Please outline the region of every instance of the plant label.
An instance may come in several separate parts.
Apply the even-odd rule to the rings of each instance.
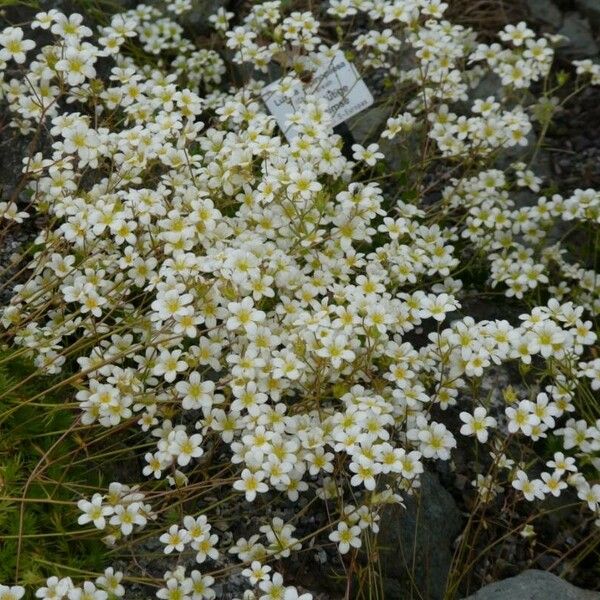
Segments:
[[[284,95],[278,90],[280,79],[263,88],[261,94],[264,102],[289,141],[295,137],[298,133],[297,127],[287,121],[289,116],[298,110],[301,102],[305,97],[311,95],[325,100],[329,106],[329,113],[332,118],[332,126],[336,126],[351,117],[373,104],[373,96],[353,65],[347,60],[342,52],[338,51],[333,57],[317,69],[309,83],[298,83],[288,94]]]

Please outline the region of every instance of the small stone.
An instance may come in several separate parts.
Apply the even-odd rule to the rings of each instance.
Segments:
[[[600,592],[583,590],[548,572],[539,570],[527,570],[519,575],[486,586],[464,600],[596,600],[600,600]]]
[[[565,14],[563,25],[558,33],[567,37],[569,40],[564,46],[559,49],[561,53],[570,58],[588,58],[598,55],[599,49],[592,33],[589,20],[574,12]]]

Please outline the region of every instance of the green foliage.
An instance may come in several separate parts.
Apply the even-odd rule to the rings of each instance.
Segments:
[[[72,463],[84,449],[74,427],[74,415],[68,407],[69,396],[62,391],[49,391],[56,382],[53,378],[39,376],[29,361],[5,350],[0,352],[0,537],[4,541],[0,546],[0,581],[20,580],[37,583],[50,574],[73,575],[73,570],[98,571],[105,567],[104,547],[95,535],[86,534],[85,529],[77,524],[78,510],[75,503],[81,494],[76,491],[83,485],[86,491],[101,484],[102,472]]]
[[[4,9],[9,7],[18,6],[24,6],[29,7],[35,9],[39,9],[39,3],[35,0],[0,0],[0,9]]]

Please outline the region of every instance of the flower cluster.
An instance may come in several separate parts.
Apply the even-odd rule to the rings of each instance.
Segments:
[[[115,571],[112,567],[108,567],[101,576],[97,577],[94,581],[85,581],[79,586],[75,585],[70,577],[61,578],[54,576],[48,578],[44,586],[38,588],[35,593],[35,597],[44,600],[58,599],[79,600],[105,600],[124,597],[125,589],[121,582],[123,578],[123,572]],[[21,586],[8,586],[0,585],[0,598],[8,600],[18,600],[25,595],[25,589]]]
[[[270,513],[249,540],[216,533],[219,511],[208,501],[176,523],[163,521],[145,490],[179,491],[192,488],[205,467],[220,470],[213,486],[250,507],[266,497],[300,508],[308,497],[327,503],[331,522],[320,542],[346,555],[376,533],[382,509],[419,489],[419,476],[434,460],[451,461],[461,435],[487,447],[488,462],[473,479],[483,501],[516,488],[528,501],[573,488],[600,525],[600,487],[586,474],[599,463],[600,424],[577,405],[577,382],[600,389],[600,360],[589,351],[596,339],[591,319],[600,312],[598,276],[589,266],[572,262],[554,234],[561,222],[599,224],[600,192],[583,189],[520,206],[514,198],[521,189],[539,192],[541,182],[529,166],[518,161],[501,170],[492,160],[505,148],[526,146],[532,127],[529,108],[511,101],[513,94],[548,76],[553,56],[552,44],[521,23],[500,31],[501,44],[477,44],[474,31],[442,19],[446,4],[435,0],[331,0],[325,14],[342,19],[362,13],[373,28],[344,40],[366,68],[386,69],[404,89],[419,89],[387,123],[377,143],[354,146],[348,159],[324,100],[308,95],[288,117],[298,134],[286,143],[259,99],[268,67],[283,53],[288,57],[281,90],[302,86],[301,73],[317,71],[339,48],[325,46],[318,17],[307,11],[285,15],[278,0],[255,4],[239,25],[230,28],[231,13],[220,10],[211,20],[234,64],[253,65],[255,77],[241,88],[218,89],[226,64],[215,50],[196,49],[173,18],[143,3],[93,32],[79,15],[66,16],[56,10],[38,14],[31,26],[49,30],[54,40],[40,49],[18,79],[8,75],[31,56],[34,45],[18,27],[0,33],[0,89],[13,110],[12,126],[27,134],[45,128],[52,146],[23,160],[31,211],[21,211],[16,200],[0,205],[0,217],[18,223],[36,210],[56,224],[39,233],[28,279],[15,287],[13,299],[1,314],[1,323],[46,374],[61,374],[72,357],[78,366],[77,395],[82,425],[129,428],[145,438],[143,481],[138,487],[112,483],[106,493],[79,499],[79,523],[103,530],[110,545],[153,525],[166,555],[191,556],[202,571],[179,565],[164,574],[159,599],[216,598],[210,567],[227,555],[235,556],[253,599],[308,599],[267,564],[309,546],[293,525]],[[460,175],[445,180],[435,207],[397,196],[372,173],[386,161],[386,148],[421,134],[437,163],[461,167]],[[539,298],[515,320],[478,320],[460,313],[469,295],[459,275],[474,260],[489,267],[489,284],[515,299]],[[488,369],[508,362],[537,375],[531,389],[508,390],[502,407],[472,393]],[[102,578],[75,588],[69,579],[50,579],[38,598],[103,598],[123,595],[122,574],[109,569]],[[532,444],[553,433],[563,447],[534,474]],[[470,94],[484,75],[500,77],[506,97],[474,99]],[[155,59],[139,66],[126,50],[134,42]],[[599,78],[598,67],[583,61],[575,65],[583,77]],[[458,410],[460,425],[454,430],[445,417]],[[511,459],[513,441],[529,449]],[[19,599],[23,589],[14,586],[5,593]],[[188,2],[176,2],[171,11],[185,12]],[[394,59],[400,51],[411,66],[403,67]]]

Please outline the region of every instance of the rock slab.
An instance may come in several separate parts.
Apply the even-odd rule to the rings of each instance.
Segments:
[[[575,12],[571,12],[566,14],[561,28],[558,33],[567,37],[570,41],[558,50],[568,58],[590,58],[598,55],[599,49],[592,33],[588,19]]]
[[[486,586],[464,600],[600,600],[600,592],[583,590],[548,572],[539,570],[527,570],[519,575]]]
[[[425,472],[421,477],[421,490],[414,496],[405,498],[406,509],[396,505],[388,507],[382,514],[378,543],[383,574],[386,600],[442,600],[452,559],[453,542],[462,528],[462,518],[453,498],[444,488],[435,474]]]
[[[219,8],[225,7],[226,3],[224,0],[192,0],[192,6],[191,10],[184,13],[179,19],[183,26],[194,32],[196,34],[205,35],[213,31],[209,19],[210,16],[216,13]]]
[[[556,29],[559,28],[562,23],[563,17],[562,13],[556,4],[551,0],[527,0],[526,3],[531,17],[536,20],[540,21],[547,24]]]
[[[589,19],[591,24],[593,28],[600,29],[600,2],[597,0],[576,0],[576,4],[579,11],[583,14]]]

